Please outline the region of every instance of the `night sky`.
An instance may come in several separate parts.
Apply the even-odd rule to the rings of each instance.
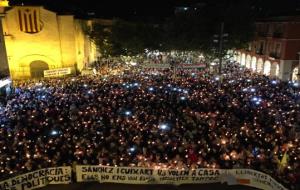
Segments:
[[[42,5],[51,10],[57,11],[60,13],[73,13],[79,16],[87,15],[88,12],[94,12],[97,17],[109,18],[116,17],[126,18],[131,17],[151,17],[162,18],[170,16],[174,13],[174,7],[179,6],[185,6],[194,5],[200,2],[207,4],[205,5],[213,6],[220,3],[225,6],[231,4],[242,1],[249,1],[254,10],[259,14],[275,15],[300,14],[300,0],[92,0],[23,0],[10,0],[11,5],[21,4],[28,5]]]

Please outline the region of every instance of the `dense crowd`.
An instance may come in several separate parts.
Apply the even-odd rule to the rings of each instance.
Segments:
[[[167,70],[151,73],[146,71],[129,73],[121,76],[112,76],[104,78],[90,76],[33,82],[22,82],[16,84],[15,93],[9,97],[7,105],[0,109],[0,179],[46,167],[81,164],[88,164],[116,166],[133,166],[163,168],[250,168],[265,172],[292,188],[296,188],[300,177],[300,146],[296,131],[300,123],[300,93],[298,83],[294,82],[285,82],[252,73],[248,70],[233,64],[225,67],[223,76],[214,76],[207,71],[177,71],[176,78],[172,72]]]

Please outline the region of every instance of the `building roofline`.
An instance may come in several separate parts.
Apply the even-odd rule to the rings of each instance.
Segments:
[[[265,18],[260,19],[255,22],[257,23],[272,22],[300,22],[300,15],[295,15],[297,16],[277,16]]]

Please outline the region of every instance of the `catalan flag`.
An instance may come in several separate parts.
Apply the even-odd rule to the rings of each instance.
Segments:
[[[288,160],[288,156],[287,152],[285,152],[280,162],[279,163],[279,170],[282,171],[286,166],[287,168]]]
[[[41,31],[42,27],[40,19],[40,12],[39,7],[20,7],[18,10],[18,19],[19,23],[20,31],[27,33],[37,33]]]

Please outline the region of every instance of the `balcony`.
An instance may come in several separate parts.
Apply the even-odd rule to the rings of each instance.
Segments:
[[[261,49],[259,50],[254,51],[256,52],[256,54],[260,55],[264,55],[263,49],[262,51]]]
[[[280,53],[275,52],[271,52],[270,51],[269,56],[276,59],[280,59]]]
[[[274,38],[282,38],[283,37],[283,33],[281,32],[274,32],[273,35]]]
[[[266,32],[257,32],[257,36],[260,37],[267,37],[268,35],[268,33]]]

